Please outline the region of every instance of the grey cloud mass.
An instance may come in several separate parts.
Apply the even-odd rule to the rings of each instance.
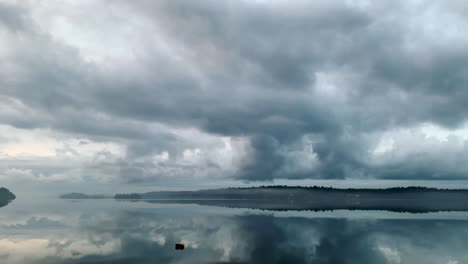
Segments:
[[[66,181],[70,172],[79,180],[122,182],[155,182],[181,178],[202,180],[230,179],[246,181],[264,181],[282,179],[467,179],[468,168],[466,164],[468,132],[466,117],[468,113],[468,35],[464,32],[468,25],[468,4],[464,1],[396,1],[386,2],[352,1],[153,1],[96,1],[76,4],[71,1],[52,1],[40,4],[10,1],[0,4],[0,123],[10,130],[15,129],[33,137],[39,130],[55,142],[49,155],[44,155],[43,145],[22,162],[18,162],[19,148],[29,148],[21,139],[7,137],[0,166],[0,173],[4,179],[20,170],[27,179],[58,179]],[[31,169],[39,152],[50,162],[37,169]],[[69,158],[75,169],[57,169],[54,164]],[[68,142],[76,139],[90,142],[88,149]]]

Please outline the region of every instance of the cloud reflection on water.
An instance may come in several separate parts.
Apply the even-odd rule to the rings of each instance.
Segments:
[[[128,210],[104,210],[66,215],[60,220],[43,217],[33,217],[20,223],[3,226],[0,241],[0,255],[8,264],[71,263],[92,263],[96,264],[113,263],[283,263],[324,263],[328,264],[351,263],[468,263],[468,257],[464,247],[468,239],[468,221],[406,219],[406,220],[281,217],[273,215],[244,214],[224,215],[187,213],[183,214],[154,210]],[[183,251],[174,251],[174,242],[184,242],[188,247]]]

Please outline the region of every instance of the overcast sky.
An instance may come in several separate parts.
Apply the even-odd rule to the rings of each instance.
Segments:
[[[402,1],[328,0],[321,1],[251,0],[131,0],[0,0],[0,185],[21,187],[28,186],[125,186],[180,187],[242,184],[247,182],[265,184],[291,180],[295,182],[326,179],[368,182],[383,180],[468,180],[468,2],[464,0],[442,1],[406,0]]]

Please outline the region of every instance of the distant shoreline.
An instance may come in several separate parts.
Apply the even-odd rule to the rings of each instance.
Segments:
[[[405,187],[377,188],[339,188],[319,186],[288,186],[277,185],[273,186],[245,187],[232,187],[217,189],[211,189],[192,191],[160,191],[141,193],[119,193],[114,195],[90,194],[79,193],[77,192],[59,195],[59,198],[66,199],[155,199],[180,198],[194,199],[195,197],[202,198],[231,199],[255,199],[261,198],[266,199],[278,197],[274,195],[270,196],[264,192],[273,191],[279,191],[284,195],[285,191],[293,193],[299,191],[334,193],[345,193],[357,195],[366,194],[405,194],[428,193],[464,193],[468,194],[468,189],[454,189],[413,186]],[[223,197],[227,195],[229,198]]]
[[[211,189],[194,191],[164,191],[141,193],[115,194],[114,199],[138,199],[161,198],[194,198],[198,197],[209,198],[252,198],[256,199],[260,198],[265,199],[284,198],[285,194],[289,199],[291,195],[300,193],[304,194],[317,193],[343,193],[353,195],[380,194],[405,194],[428,193],[464,193],[468,194],[468,189],[443,189],[414,186],[406,187],[380,188],[338,188],[318,186],[280,186],[243,187],[233,188]]]
[[[280,211],[289,210],[299,210],[318,211],[344,209],[351,210],[383,210],[401,212],[422,213],[444,211],[468,211],[468,189],[442,189],[411,186],[380,189],[357,188],[340,189],[336,188],[315,186],[311,187],[295,186],[262,186],[260,187],[215,189],[192,191],[164,191],[140,193],[116,194],[113,199],[123,201],[142,201],[150,203],[171,203],[192,204],[238,208],[245,208]],[[113,197],[100,195],[89,195],[74,193],[74,195],[63,195],[59,197],[66,199],[108,199]]]

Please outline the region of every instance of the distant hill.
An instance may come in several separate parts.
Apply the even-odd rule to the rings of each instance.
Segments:
[[[16,196],[10,191],[6,188],[2,187],[0,187],[0,207],[2,207],[6,205],[16,198]]]
[[[64,199],[105,199],[112,198],[111,196],[101,195],[97,194],[91,195],[80,193],[70,193],[66,194],[63,194],[59,196],[59,198]]]

